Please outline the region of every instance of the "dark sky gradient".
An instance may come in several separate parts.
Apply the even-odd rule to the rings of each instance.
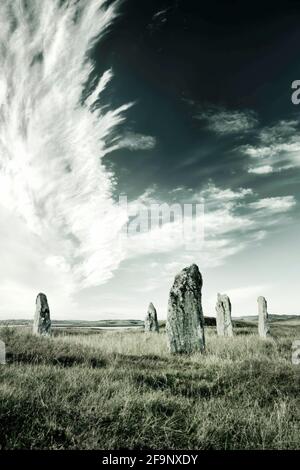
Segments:
[[[226,1],[201,2],[192,0],[152,1],[126,0],[121,7],[121,15],[110,33],[96,50],[95,55],[99,71],[113,66],[115,77],[108,99],[115,104],[136,101],[135,105],[127,114],[127,125],[132,131],[157,137],[157,145],[152,151],[141,151],[119,150],[109,157],[109,165],[113,164],[119,180],[119,189],[135,196],[151,184],[171,188],[184,184],[192,188],[198,187],[210,177],[233,187],[253,181],[254,177],[246,174],[241,177],[240,170],[244,160],[231,150],[237,145],[232,136],[219,138],[205,129],[203,123],[194,119],[198,106],[215,105],[237,110],[251,109],[258,113],[260,125],[267,125],[277,119],[290,118],[299,111],[291,102],[291,82],[300,75],[300,60],[297,46],[300,42],[300,2],[282,2],[278,5],[270,2]],[[157,17],[153,15],[162,10],[166,11]],[[251,142],[251,136],[247,135],[247,143]]]

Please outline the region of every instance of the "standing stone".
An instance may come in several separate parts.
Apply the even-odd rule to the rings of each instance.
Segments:
[[[205,348],[204,323],[204,318],[202,308],[202,277],[197,265],[194,264],[182,270],[176,277],[170,292],[168,308],[168,315],[166,328],[169,342],[169,348],[171,353],[183,353],[190,354],[197,351],[204,352]]]
[[[269,334],[270,334],[269,329],[268,316],[267,307],[267,303],[266,299],[262,296],[261,296],[257,298],[258,306],[258,328],[259,336],[262,338],[266,339]]]
[[[159,332],[159,326],[157,318],[157,312],[153,304],[151,303],[150,302],[147,314],[145,320],[145,332]]]
[[[6,348],[5,344],[1,339],[0,341],[0,364],[6,364]]]
[[[233,331],[231,315],[231,303],[229,297],[225,295],[218,294],[218,297],[216,307],[216,314],[217,332],[218,336],[233,337]]]
[[[51,327],[50,312],[46,295],[42,293],[37,295],[36,304],[36,309],[33,326],[33,333],[37,335],[47,336],[51,336]]]

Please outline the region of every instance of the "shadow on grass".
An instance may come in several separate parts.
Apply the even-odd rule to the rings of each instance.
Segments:
[[[234,335],[237,336],[246,336],[253,335],[253,334],[256,330],[255,328],[247,327],[245,328],[238,328],[234,329]]]
[[[225,395],[227,389],[226,384],[219,382],[210,382],[206,379],[199,377],[193,377],[182,374],[174,373],[176,374],[154,375],[149,375],[141,373],[134,376],[134,383],[138,386],[157,391],[169,391],[174,396],[182,396],[188,398],[195,398],[199,397],[204,398],[208,398]]]
[[[105,367],[107,363],[104,359],[100,359],[95,357],[83,358],[85,357],[79,357],[76,355],[59,354],[51,356],[45,357],[35,352],[31,353],[22,353],[24,352],[16,353],[8,352],[6,356],[7,364],[17,363],[20,364],[43,364],[59,366],[64,367],[71,367],[75,365],[84,365],[93,368]]]

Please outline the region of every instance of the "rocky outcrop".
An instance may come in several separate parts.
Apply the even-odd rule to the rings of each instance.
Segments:
[[[217,331],[218,336],[231,337],[233,336],[233,331],[231,315],[231,304],[230,300],[228,296],[224,294],[225,295],[218,294],[216,309]]]
[[[153,304],[151,303],[150,302],[144,324],[145,328],[145,332],[159,332],[159,326],[157,318],[157,312]]]
[[[179,353],[190,354],[197,351],[204,352],[205,348],[204,319],[202,308],[202,277],[197,265],[193,264],[180,272],[175,278],[174,283],[170,291],[168,309],[168,315],[166,328],[169,342],[169,348],[171,353]]]
[[[48,303],[46,295],[42,293],[37,295],[36,304],[36,308],[33,326],[33,333],[37,335],[47,336],[51,336],[51,327],[50,312]]]
[[[270,335],[268,317],[267,306],[267,302],[265,298],[266,297],[261,296],[257,298],[258,306],[258,332],[260,337],[264,339],[265,339]]]

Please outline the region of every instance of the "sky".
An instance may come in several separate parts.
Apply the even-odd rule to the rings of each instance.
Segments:
[[[163,0],[108,2],[97,0],[73,2],[29,0],[14,3],[4,0],[0,9],[0,318],[32,318],[37,292],[47,293],[52,318],[67,319],[144,318],[150,301],[156,306],[159,318],[166,318],[169,291],[176,273],[195,262],[203,275],[203,308],[206,315],[214,315],[217,293],[225,293],[231,297],[233,316],[257,314],[257,296],[266,296],[270,314],[299,314],[298,299],[300,260],[299,248],[300,107],[292,103],[292,82],[300,78],[300,63],[296,48],[300,41],[300,4],[289,0],[278,6],[269,2],[229,1]],[[183,239],[180,218],[159,225],[157,214],[148,219],[148,211],[163,204],[183,209],[185,203],[201,209],[194,219],[188,213],[185,220],[198,222],[199,231],[190,244]],[[119,203],[121,197],[127,199],[127,206]]]

